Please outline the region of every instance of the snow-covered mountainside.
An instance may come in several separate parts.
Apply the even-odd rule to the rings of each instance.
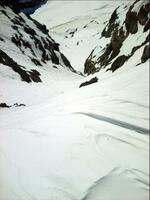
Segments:
[[[70,62],[73,67],[82,72],[84,71],[84,65],[85,61],[93,49],[100,43],[101,33],[107,21],[116,7],[123,3],[123,1],[100,1],[102,2],[96,1],[81,1],[80,3],[77,1],[48,1],[46,5],[45,5],[40,9],[36,11],[33,17],[39,21],[46,24],[48,29],[50,30],[51,34],[54,38],[60,44],[60,48],[65,55],[67,55]],[[104,45],[108,40],[107,39],[103,41]]]
[[[60,65],[68,67],[72,71],[74,71],[69,62],[62,53],[59,52],[59,44],[55,43],[55,41],[48,35],[48,31],[44,25],[42,25],[36,21],[31,19],[29,16],[28,18],[23,14],[15,14],[12,10],[7,7],[6,8],[1,6],[0,11],[1,15],[0,16],[1,25],[0,32],[0,45],[1,49],[0,54],[1,64],[8,66],[14,71],[19,74],[22,80],[28,82],[34,81],[35,82],[41,82],[40,73],[37,71],[38,67],[36,66],[42,66],[50,61],[54,65]]]
[[[149,56],[149,49],[148,45],[149,39],[149,31],[150,23],[148,14],[150,9],[150,4],[148,0],[140,0],[134,1],[101,1],[101,4],[97,1],[93,3],[93,1],[87,2],[81,2],[79,7],[78,1],[70,2],[72,1],[67,2],[55,1],[50,2],[45,6],[37,11],[34,16],[38,20],[45,23],[51,32],[54,32],[54,36],[60,44],[60,48],[68,57],[72,65],[77,69],[89,75],[89,74],[94,73],[102,68],[105,68],[114,71],[121,66],[136,53],[137,50],[143,50],[140,61],[145,62]],[[71,10],[71,11],[64,14],[65,10]],[[111,62],[112,66],[107,67]],[[51,9],[51,15],[48,14]]]
[[[149,12],[148,1],[128,1],[49,1],[32,16],[36,21],[22,14],[15,14],[8,8],[0,7],[0,98],[0,200],[134,200],[149,200],[149,56],[148,52]],[[130,57],[115,70],[110,70],[115,60],[123,55]],[[100,59],[112,43],[117,46],[114,51],[109,52],[105,58],[104,66]],[[126,36],[120,45],[118,39],[121,29]],[[19,71],[28,77],[30,81],[24,80]],[[84,77],[74,70],[85,72]],[[110,59],[114,52],[114,58]],[[37,21],[45,25],[41,25]]]
[[[30,85],[25,84],[19,82],[23,81],[28,83],[35,82],[44,82],[48,79],[47,73],[52,73],[56,71],[68,71],[75,72],[67,58],[60,52],[59,48],[59,44],[54,41],[49,35],[45,25],[43,25],[29,17],[25,16],[23,13],[19,14],[15,14],[9,7],[0,6],[0,24],[1,22],[0,31],[0,73],[1,83],[0,92],[2,95],[0,103],[5,102],[11,104],[17,103],[17,96],[12,103],[10,100],[12,97],[12,90],[15,92],[14,97],[18,94],[18,88],[15,86],[20,84],[20,89],[25,87],[26,92],[31,88]],[[5,88],[7,84],[8,91],[6,93]],[[23,100],[24,96],[20,95]],[[37,85],[33,87],[38,87]]]
[[[110,70],[113,72],[124,65],[126,62],[132,58],[134,54],[138,54],[138,58],[139,64],[146,62],[150,57],[150,49],[149,45],[150,39],[150,32],[149,34],[150,26],[150,4],[149,0],[139,1],[141,0],[137,0],[131,4],[123,4],[115,9],[111,16],[109,21],[102,32],[101,36],[103,37],[101,39],[102,41],[104,36],[106,38],[110,38],[109,43],[105,47],[101,49],[101,46],[96,47],[92,52],[88,58],[85,63],[84,73],[89,75],[94,73],[102,69]],[[99,42],[101,45],[101,41]]]

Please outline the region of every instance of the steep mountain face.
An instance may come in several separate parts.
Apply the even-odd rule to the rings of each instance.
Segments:
[[[45,25],[40,24],[36,20],[32,20],[32,18],[28,17],[23,14],[15,14],[10,8],[6,7],[0,6],[0,20],[1,24],[0,29],[0,64],[1,66],[0,73],[3,73],[4,65],[6,69],[9,67],[13,71],[19,75],[21,80],[27,82],[42,82],[42,76],[40,71],[44,65],[49,64],[53,67],[61,66],[73,72],[75,72],[70,63],[67,59],[59,50],[59,44],[54,41],[49,35]],[[5,72],[5,77],[7,74]]]
[[[87,59],[85,63],[84,73],[88,75],[93,74],[98,71],[102,69],[109,70],[113,72],[124,65],[124,63],[130,59],[135,53],[141,49],[141,55],[140,53],[141,62],[138,64],[146,62],[150,58],[149,49],[150,36],[149,32],[150,28],[150,4],[148,0],[143,1],[137,0],[129,4],[124,4],[115,9],[115,11],[113,12],[109,21],[102,32],[101,37],[102,35],[101,41],[104,38],[111,38],[108,44],[100,51],[100,47],[96,47],[91,53]]]

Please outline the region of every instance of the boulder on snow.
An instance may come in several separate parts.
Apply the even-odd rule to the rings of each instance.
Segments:
[[[10,106],[5,103],[0,103],[0,107],[3,108],[9,108]]]
[[[98,78],[96,77],[95,77],[91,79],[90,80],[83,83],[78,87],[80,88],[82,87],[85,86],[98,82]]]
[[[16,103],[12,105],[8,105],[7,103],[0,103],[0,108],[9,108],[15,106],[15,107],[19,107],[26,106],[26,105],[21,103],[21,104]]]

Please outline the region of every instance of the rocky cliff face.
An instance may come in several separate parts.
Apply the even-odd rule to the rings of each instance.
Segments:
[[[113,72],[119,68],[124,65],[124,63],[132,57],[139,49],[143,49],[141,55],[141,63],[146,62],[150,56],[149,51],[149,45],[150,37],[149,33],[150,25],[150,5],[149,1],[136,0],[132,5],[131,3],[123,4],[114,11],[110,19],[102,32],[101,36],[110,39],[110,42],[100,51],[96,47],[90,54],[85,63],[84,73],[88,75],[97,72],[101,69],[111,70]]]
[[[55,67],[58,65],[68,69],[75,72],[73,68],[71,67],[70,63],[67,59],[59,50],[59,44],[57,43],[51,38],[45,25],[43,25],[34,20],[30,17],[28,17],[23,14],[17,14],[12,11],[9,7],[4,7],[1,3],[0,8],[0,20],[1,24],[0,29],[0,64],[4,66],[8,67],[20,76],[21,80],[28,82],[38,82],[42,81],[42,79],[39,70],[43,66],[48,63]]]

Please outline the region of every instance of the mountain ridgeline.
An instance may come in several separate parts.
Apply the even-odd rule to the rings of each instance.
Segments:
[[[39,70],[44,64],[50,63],[56,68],[57,65],[61,66],[70,70],[73,72],[75,72],[67,58],[60,52],[59,48],[59,44],[54,41],[49,34],[47,29],[45,25],[41,24],[35,20],[28,16],[22,13],[19,14],[14,12],[11,8],[4,6],[2,2],[0,4],[0,19],[1,23],[0,30],[0,63],[4,66],[8,67],[20,76],[21,80],[27,82],[41,82],[42,78]]]
[[[31,1],[27,3],[21,3],[17,4],[18,1],[0,1],[0,19],[1,23],[0,32],[0,63],[4,66],[8,67],[20,76],[21,80],[28,82],[42,82],[42,76],[39,70],[44,66],[49,66],[46,64],[51,63],[51,67],[57,69],[59,65],[73,72],[76,72],[71,65],[70,62],[59,49],[59,44],[52,39],[46,26],[33,19],[28,15],[14,11],[15,3],[19,6],[25,4],[25,8],[32,4],[36,4],[40,1]],[[115,9],[106,25],[105,26],[101,34],[101,38],[98,42],[99,46],[94,49],[86,60],[84,66],[84,74],[89,75],[98,72],[102,69],[113,72],[121,67],[138,52],[140,51],[140,58],[141,60],[139,64],[146,62],[150,56],[149,51],[150,47],[149,46],[150,36],[149,32],[150,28],[150,4],[148,0],[143,1],[137,0],[133,3],[124,3]],[[99,50],[100,43],[104,39],[108,39],[109,43],[101,49]],[[45,2],[44,0],[39,2]]]
[[[103,69],[109,70],[113,72],[124,65],[124,63],[128,61],[139,49],[142,49],[141,58],[141,63],[146,62],[150,57],[149,51],[150,49],[149,43],[150,41],[150,36],[149,32],[150,28],[150,5],[149,1],[145,0],[145,1],[136,0],[132,5],[128,4],[128,5],[123,4],[117,8],[115,10],[112,14],[107,24],[101,34],[101,41],[104,38],[110,38],[110,42],[100,51],[97,51],[98,47],[93,50],[85,62],[84,73],[88,75],[93,74]],[[142,37],[143,39],[138,40]],[[131,37],[133,38],[131,41]]]

